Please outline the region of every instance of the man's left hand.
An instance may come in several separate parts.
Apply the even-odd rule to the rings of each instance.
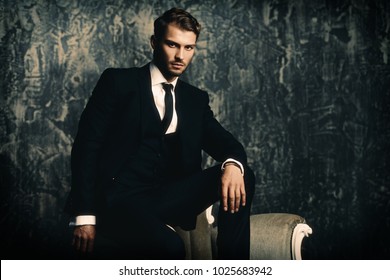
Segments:
[[[245,207],[246,201],[246,196],[244,179],[242,174],[240,168],[234,165],[226,165],[223,172],[221,180],[222,181],[221,198],[224,211],[228,211],[230,208],[230,212],[233,213],[238,212],[240,205]]]

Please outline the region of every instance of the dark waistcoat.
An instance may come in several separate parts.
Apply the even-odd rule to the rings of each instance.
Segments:
[[[174,180],[180,177],[180,168],[179,164],[180,158],[180,143],[178,133],[164,134],[160,118],[157,110],[151,98],[146,98],[144,109],[146,112],[147,119],[145,123],[145,132],[138,149],[136,153],[129,157],[122,168],[116,181],[124,185],[128,185],[135,193],[151,187],[165,182]]]

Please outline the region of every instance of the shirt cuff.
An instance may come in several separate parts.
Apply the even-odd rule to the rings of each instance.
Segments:
[[[82,215],[74,217],[69,223],[69,226],[74,226],[91,225],[96,225],[96,216],[92,215]]]
[[[244,168],[242,164],[238,161],[234,159],[230,158],[229,158],[223,162],[221,168],[222,172],[225,168],[225,165],[230,162],[232,162],[236,163],[239,167],[243,176],[244,176]]]

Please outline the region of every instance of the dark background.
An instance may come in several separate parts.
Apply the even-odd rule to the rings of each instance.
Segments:
[[[41,0],[15,1],[2,0],[0,6],[0,144],[1,199],[0,234],[2,259],[17,258],[66,258],[65,250],[68,246],[66,219],[62,211],[66,196],[70,188],[70,153],[79,117],[101,72],[108,67],[140,66],[149,62],[151,55],[150,38],[153,20],[164,11],[174,6],[185,8],[199,19],[203,27],[194,61],[184,78],[193,84],[209,92],[213,109],[217,117],[246,147],[250,163],[258,177],[252,213],[283,212],[295,213],[305,217],[314,234],[305,239],[303,257],[307,259],[390,259],[390,190],[389,185],[390,93],[390,5],[388,0],[323,1],[285,1],[279,0],[257,1],[96,1],[45,1]],[[205,157],[205,166],[213,162]]]

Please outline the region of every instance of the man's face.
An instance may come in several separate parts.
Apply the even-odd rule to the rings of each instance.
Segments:
[[[181,29],[176,25],[172,24],[168,24],[165,35],[159,41],[153,36],[151,40],[151,44],[154,51],[154,62],[164,76],[169,82],[184,72],[192,60],[194,54],[196,43],[196,35],[194,32]]]

